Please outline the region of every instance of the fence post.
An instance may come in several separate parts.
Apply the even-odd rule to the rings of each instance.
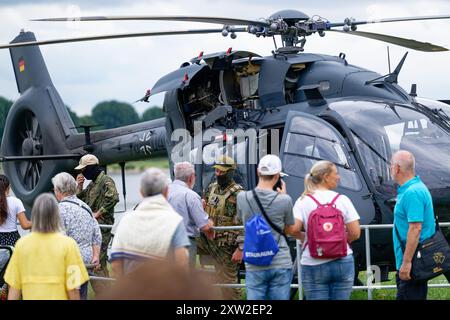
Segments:
[[[296,259],[297,263],[298,281],[298,286],[299,300],[303,300],[303,294],[301,276],[301,266],[300,262],[301,256],[301,246],[298,244],[300,243],[299,240],[296,240],[296,253],[297,257]]]
[[[366,267],[367,265],[366,271],[367,279],[372,281],[367,281],[367,285],[363,286],[353,286],[354,290],[368,290],[368,300],[373,300],[372,291],[379,289],[390,289],[394,290],[397,289],[396,285],[372,285],[373,275],[371,260],[370,233],[370,229],[389,229],[394,226],[391,224],[384,224],[380,225],[360,225],[361,229],[364,229],[365,233]],[[301,256],[301,242],[296,239],[296,248],[298,280],[299,300],[303,300],[303,291],[301,277],[301,262],[300,264]],[[242,226],[228,226],[224,227],[214,227],[214,230],[241,230],[245,228]],[[246,285],[240,284],[215,284],[215,286],[222,287],[243,287]],[[440,284],[429,284],[429,287],[434,288],[450,288],[450,284]],[[114,281],[116,279],[109,278],[95,277],[91,276],[91,279],[96,280],[103,280],[107,281],[110,280]],[[450,227],[450,222],[445,222],[443,223],[439,223],[440,227]],[[112,225],[105,225],[101,224],[99,228],[112,228]]]
[[[366,281],[368,288],[368,300],[372,300],[372,287],[371,289],[372,283],[372,273],[371,262],[370,241],[370,230],[367,226],[365,229],[365,239],[366,259]],[[371,281],[368,281],[369,277]]]

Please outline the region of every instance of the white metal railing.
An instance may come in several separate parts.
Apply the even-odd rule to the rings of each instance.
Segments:
[[[372,280],[373,276],[371,261],[370,240],[370,230],[377,229],[392,229],[394,224],[379,224],[377,225],[360,225],[361,229],[364,230],[365,237],[366,267],[366,278]],[[301,242],[296,239],[296,251],[297,255],[295,261],[297,268],[298,280],[298,284],[291,284],[291,288],[298,288],[299,300],[303,300],[303,289],[301,281],[301,266],[300,262],[301,254]],[[372,300],[373,296],[372,295],[373,290],[388,289],[397,289],[396,285],[380,285],[372,284],[372,281],[367,281],[367,285],[363,286],[353,286],[352,290],[367,290],[368,294],[368,300]],[[227,226],[225,227],[213,227],[213,229],[218,231],[235,230],[243,230],[245,226]],[[230,288],[240,288],[245,287],[245,284],[215,284],[215,286]],[[428,287],[435,288],[450,287],[449,283],[428,284]],[[90,276],[92,280],[98,280],[113,281],[116,279]],[[450,227],[450,221],[445,223],[439,223],[439,227]],[[100,225],[101,228],[112,228],[112,225]]]
[[[363,229],[365,233],[365,240],[366,262],[366,275],[367,279],[372,279],[373,277],[371,261],[370,240],[370,229],[392,229],[394,224],[380,224],[378,225],[361,225],[361,229]],[[367,286],[353,286],[353,290],[368,290],[368,300],[372,300],[372,291],[380,289],[397,289],[396,285],[372,285],[372,281],[367,281]],[[428,287],[438,288],[441,287],[450,287],[450,283],[442,284],[428,284]],[[450,227],[450,223],[439,223],[439,227]]]

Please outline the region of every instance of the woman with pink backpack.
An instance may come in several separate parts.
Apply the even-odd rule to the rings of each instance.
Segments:
[[[301,273],[303,286],[307,300],[349,300],[355,275],[353,253],[349,245],[352,241],[357,240],[360,236],[359,216],[349,198],[332,190],[337,187],[340,178],[335,164],[328,161],[317,161],[305,178],[305,189],[302,195],[296,202],[293,209],[294,216],[305,230],[306,234],[303,246],[301,261]]]

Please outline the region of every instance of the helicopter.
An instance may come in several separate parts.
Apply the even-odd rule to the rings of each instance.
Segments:
[[[303,190],[304,178],[313,164],[321,159],[336,163],[341,179],[336,191],[349,197],[360,214],[360,224],[392,224],[396,187],[389,170],[389,161],[395,151],[406,148],[416,156],[416,170],[432,193],[436,213],[442,222],[450,221],[450,105],[446,102],[418,98],[415,85],[408,92],[398,85],[398,78],[407,57],[406,53],[392,73],[384,75],[350,64],[344,54],[334,56],[304,52],[307,37],[336,32],[378,40],[425,52],[449,51],[444,47],[419,41],[357,30],[362,25],[373,23],[450,19],[449,15],[363,20],[348,18],[340,22],[333,22],[295,10],[282,10],[265,19],[254,20],[191,16],[101,16],[35,19],[50,22],[73,21],[114,21],[139,20],[196,22],[220,24],[221,28],[105,35],[37,41],[33,33],[22,31],[10,44],[0,45],[0,49],[9,48],[20,98],[13,105],[8,115],[1,147],[1,160],[16,195],[30,208],[37,195],[51,190],[50,178],[62,171],[72,172],[79,158],[86,153],[94,153],[104,165],[144,159],[160,154],[169,155],[171,175],[177,155],[195,162],[197,176],[195,190],[201,194],[215,177],[212,165],[204,161],[202,151],[207,151],[213,156],[226,153],[236,158],[240,154],[243,158],[237,160],[236,180],[247,190],[257,186],[257,160],[266,153],[280,154],[288,192],[296,200]],[[229,49],[223,52],[200,54],[181,64],[180,68],[162,77],[137,101],[148,102],[149,96],[165,92],[163,107],[167,117],[118,128],[95,131],[89,126],[83,126],[84,133],[79,133],[52,81],[39,47],[51,44],[132,37],[202,34],[215,33],[234,38],[241,32],[260,38],[281,38],[282,46],[276,47],[268,57],[251,52]],[[395,270],[391,230],[373,230],[371,238],[371,261],[383,270],[383,279],[387,279],[388,270]],[[358,271],[365,268],[364,235],[353,246]],[[242,140],[228,132],[244,131]],[[244,134],[248,132],[256,132],[256,139]]]

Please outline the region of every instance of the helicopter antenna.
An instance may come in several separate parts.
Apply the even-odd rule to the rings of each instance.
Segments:
[[[391,83],[398,83],[398,76],[402,68],[408,54],[408,52],[405,53],[405,54],[394,71],[393,73],[392,73],[386,77],[385,81]]]
[[[389,74],[391,73],[391,69],[390,56],[389,46],[387,46],[387,50],[388,66]]]
[[[279,50],[278,49],[276,41],[275,36],[272,36],[275,48],[275,50]]]
[[[398,83],[398,76],[402,68],[408,54],[408,52],[407,51],[394,71],[386,75],[381,76],[372,80],[366,81],[365,84],[368,85],[381,79],[383,79],[383,81],[390,83]]]

